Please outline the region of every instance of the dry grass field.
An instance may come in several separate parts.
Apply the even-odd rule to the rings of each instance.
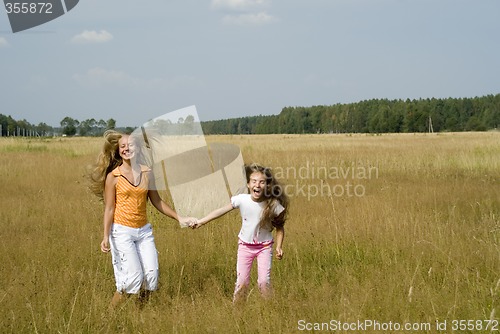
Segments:
[[[0,333],[272,333],[319,332],[350,327],[349,332],[461,332],[497,329],[500,310],[500,132],[435,134],[208,136],[207,142],[228,142],[240,146],[245,162],[258,162],[272,167],[284,183],[291,198],[291,208],[286,228],[283,260],[273,262],[272,277],[275,294],[271,301],[261,300],[252,275],[252,291],[244,307],[233,307],[231,300],[234,284],[239,214],[235,211],[197,230],[180,229],[177,223],[151,210],[150,219],[153,225],[160,259],[160,289],[142,310],[131,299],[121,308],[109,313],[108,306],[114,287],[110,255],[101,253],[99,247],[102,236],[102,204],[87,189],[85,169],[96,157],[103,141],[99,138],[17,139],[0,137],[0,220],[1,226]]]

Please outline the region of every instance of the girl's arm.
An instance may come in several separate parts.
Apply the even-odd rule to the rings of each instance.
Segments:
[[[276,227],[276,258],[280,260],[282,259],[283,255],[282,245],[283,243],[285,233],[284,226],[278,226],[280,227]]]
[[[276,258],[280,260],[281,260],[283,256],[283,252],[282,248],[285,232],[284,228],[285,220],[285,216],[286,212],[282,211],[278,216],[274,218],[273,223],[273,225],[276,229]]]
[[[101,252],[109,252],[110,250],[109,239],[111,226],[113,222],[114,218],[115,204],[115,198],[116,178],[110,172],[106,178],[105,182],[104,195],[104,204],[105,202],[103,225],[104,231],[103,235],[103,239],[101,243]]]
[[[215,210],[210,213],[204,217],[198,220],[196,224],[192,225],[192,228],[197,228],[213,220],[222,216],[230,211],[234,209],[232,205],[233,204],[229,204],[225,206]]]

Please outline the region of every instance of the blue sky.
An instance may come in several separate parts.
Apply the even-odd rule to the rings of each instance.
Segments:
[[[6,12],[0,12],[0,113],[35,124],[43,122],[56,127],[66,115],[78,120],[114,118],[119,126],[136,126],[165,113],[195,104],[201,121],[264,114],[278,114],[285,106],[305,106],[354,102],[375,98],[401,99],[471,97],[500,93],[500,0],[195,0],[159,0],[141,1],[119,0],[81,0],[73,10],[52,21],[24,32],[12,34]]]

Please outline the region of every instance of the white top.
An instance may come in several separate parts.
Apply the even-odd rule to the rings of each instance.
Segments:
[[[255,244],[264,243],[273,241],[272,230],[273,228],[271,224],[262,228],[259,226],[262,214],[266,206],[267,201],[257,202],[252,199],[250,194],[240,194],[235,196],[231,197],[231,203],[234,208],[239,208],[242,219],[242,226],[238,236],[240,240],[246,243]],[[275,209],[275,215],[280,215],[285,208],[280,204],[278,204]]]

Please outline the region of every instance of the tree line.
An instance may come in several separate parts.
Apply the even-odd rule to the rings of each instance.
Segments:
[[[469,98],[422,99],[404,100],[372,99],[348,104],[322,105],[306,107],[284,107],[278,115],[262,115],[201,122],[203,134],[260,134],[287,133],[291,134],[314,133],[379,133],[483,131],[500,128],[500,94]],[[12,117],[0,114],[0,136],[49,136],[60,135],[101,136],[106,129],[115,129],[116,123],[115,119],[103,120],[89,119],[81,121],[66,116],[60,123],[61,128],[54,128],[44,123],[33,125],[24,119],[16,121]],[[190,119],[178,120],[179,131],[194,121]],[[123,131],[130,132],[135,128],[127,127]],[[171,124],[163,124],[162,126],[174,126]]]
[[[202,126],[204,134],[261,134],[284,133],[296,134],[309,133],[384,133],[464,131],[484,131],[492,129],[498,129],[500,125],[500,94],[471,98],[422,99],[404,100],[372,99],[355,103],[304,107],[284,107],[279,114],[267,116],[263,115],[202,122]]]
[[[60,127],[52,127],[43,122],[36,125],[30,123],[26,120],[16,120],[9,116],[0,114],[0,136],[24,136],[28,137],[63,136],[73,136],[77,135],[84,136],[100,136],[107,130],[116,128],[116,121],[112,118],[105,121],[102,119],[97,121],[95,118],[79,121],[70,117],[66,117],[60,121]]]

